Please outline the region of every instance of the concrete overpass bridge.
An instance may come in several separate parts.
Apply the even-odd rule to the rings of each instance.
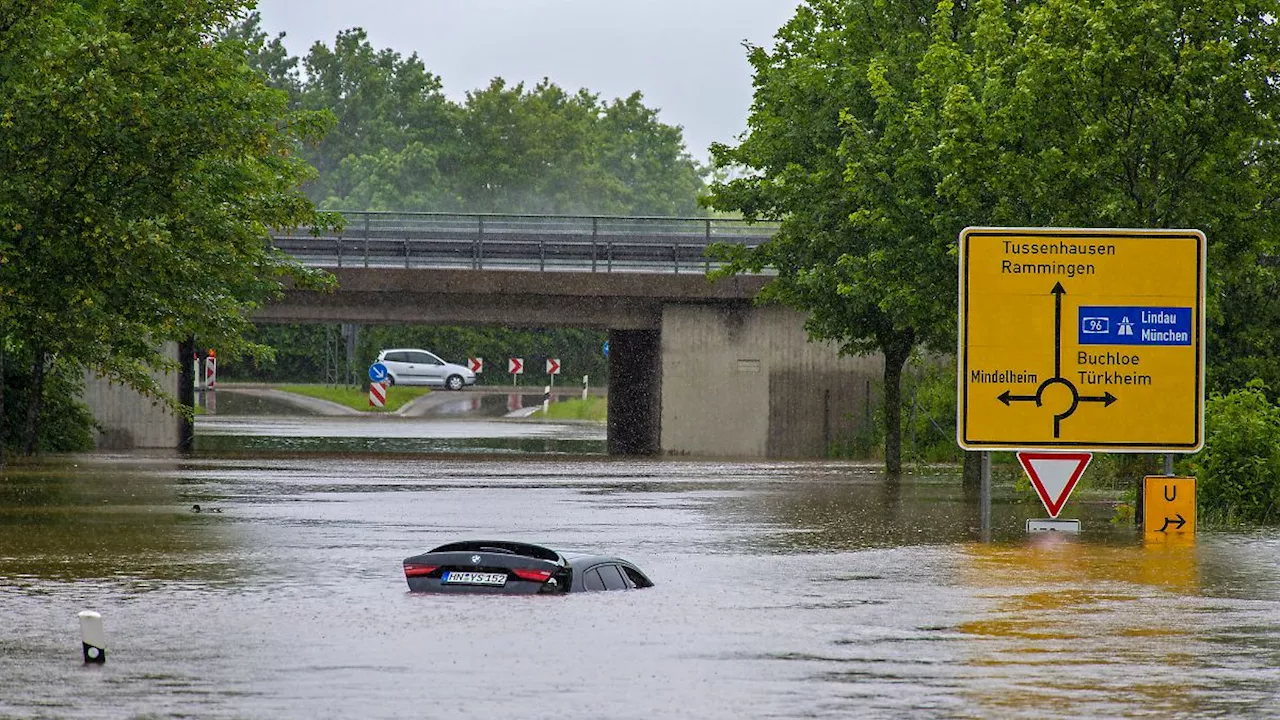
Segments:
[[[305,230],[272,235],[272,245],[311,266],[323,267],[337,276],[338,289],[328,294],[293,290],[254,317],[258,322],[311,323],[478,325],[600,328],[609,332],[609,453],[741,457],[821,457],[831,442],[850,433],[869,418],[871,381],[882,374],[880,358],[841,358],[834,346],[807,342],[802,315],[787,309],[754,306],[753,299],[768,280],[768,275],[738,276],[710,282],[705,274],[716,266],[705,250],[714,242],[753,245],[770,238],[777,226],[729,219],[413,213],[346,213],[347,226],[340,232]]]

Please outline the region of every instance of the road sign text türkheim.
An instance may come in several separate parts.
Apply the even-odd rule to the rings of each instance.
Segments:
[[[967,450],[1042,449],[1153,452],[1194,452],[1203,444],[1205,238],[1198,230],[967,228],[960,236],[958,443]]]

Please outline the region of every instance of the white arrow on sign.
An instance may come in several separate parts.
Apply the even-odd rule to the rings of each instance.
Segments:
[[[524,371],[522,358],[510,358],[508,365],[508,372],[512,374],[523,374]]]
[[[471,371],[475,373],[481,373],[483,370],[483,358],[468,358],[468,366]]]
[[[1092,453],[1082,452],[1071,453],[1051,452],[1020,452],[1016,454],[1019,462],[1027,474],[1050,516],[1056,518],[1092,458]]]
[[[558,358],[548,358],[546,361],[546,372],[551,375],[560,374],[560,362]]]

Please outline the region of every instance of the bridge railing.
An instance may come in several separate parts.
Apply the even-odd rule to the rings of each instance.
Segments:
[[[698,218],[358,212],[345,212],[346,226],[342,232],[313,234],[310,227],[272,235],[272,245],[308,265],[346,267],[425,267],[485,269],[566,270],[601,272],[707,272],[718,265],[705,252],[710,244],[720,242],[754,247],[770,238],[777,230],[777,223],[750,223],[736,219]]]

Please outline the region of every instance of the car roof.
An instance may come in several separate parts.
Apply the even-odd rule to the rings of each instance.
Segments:
[[[613,563],[627,565],[635,568],[634,564],[619,557],[577,553],[562,553],[562,555],[569,564],[576,569],[584,569],[598,564],[607,563]]]
[[[392,352],[404,352],[408,351],[421,352],[426,352],[434,355],[435,353],[422,348],[388,348],[380,351],[380,354],[384,354]]]
[[[537,545],[515,541],[495,540],[464,540],[445,544],[431,549],[427,553],[448,552],[493,552],[528,557],[555,562],[562,561],[562,555],[553,550]]]

